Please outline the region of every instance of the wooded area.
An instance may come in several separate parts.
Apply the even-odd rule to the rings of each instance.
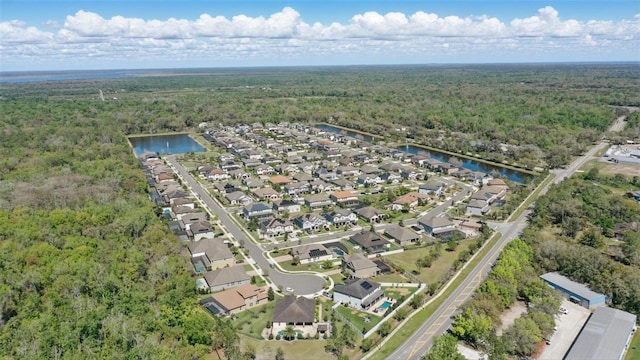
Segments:
[[[493,160],[515,162],[530,167],[541,164],[559,167],[601,135],[617,114],[626,110],[611,106],[640,104],[637,67],[630,65],[552,65],[488,66],[447,66],[363,67],[221,70],[211,73],[170,76],[12,84],[4,83],[0,89],[0,272],[0,357],[39,359],[62,358],[200,358],[214,348],[224,348],[229,359],[242,357],[233,325],[210,317],[199,309],[187,259],[180,255],[182,247],[157,216],[146,194],[146,181],[125,139],[126,134],[193,130],[201,122],[220,123],[283,122],[330,122],[383,135],[389,140],[406,141],[406,134],[394,130],[405,126],[415,141],[454,151],[473,151]],[[508,276],[498,271],[476,296],[478,307],[487,305],[486,316],[491,317],[516,297],[534,299],[537,281],[520,282],[534,274],[527,264],[540,264],[540,268],[564,272],[612,296],[615,305],[632,312],[640,313],[637,238],[626,239],[620,244],[636,250],[601,245],[600,234],[582,230],[591,226],[608,230],[618,221],[638,220],[638,212],[616,192],[606,189],[629,186],[631,180],[596,178],[571,180],[555,188],[536,207],[535,228],[524,233],[526,244],[514,243],[520,271]],[[535,230],[553,224],[562,234],[544,239]],[[628,121],[638,131],[637,112]],[[459,336],[470,339],[478,336],[467,332]],[[100,101],[99,89],[103,90],[108,100]],[[586,186],[597,180],[603,187]],[[503,152],[501,144],[514,145]]]

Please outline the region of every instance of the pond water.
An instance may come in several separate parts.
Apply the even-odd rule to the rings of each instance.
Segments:
[[[456,157],[458,161],[457,165],[465,169],[482,172],[494,175],[498,175],[511,181],[522,183],[528,183],[533,179],[533,175],[489,164],[466,158]],[[396,149],[412,154],[419,154],[445,162],[449,162],[449,160],[455,156],[439,152],[428,150],[410,145],[406,146],[401,146]]]
[[[138,156],[146,152],[150,152],[157,153],[161,155],[185,153],[190,152],[201,152],[205,150],[200,144],[195,141],[187,134],[173,134],[171,135],[155,135],[135,137],[130,137],[129,140],[134,148],[136,153]]]
[[[462,163],[457,165],[465,169],[487,173],[495,176],[498,175],[511,181],[522,183],[528,183],[533,179],[533,175],[514,170],[507,169],[503,167],[488,164],[470,159],[458,158]],[[410,145],[398,147],[397,149],[412,154],[419,154],[433,158],[447,163],[453,156],[441,152],[431,151]],[[373,141],[373,137],[360,134],[325,124],[320,124],[315,127],[331,133],[345,134],[346,136],[353,137],[357,135],[363,136],[364,140],[369,142]]]

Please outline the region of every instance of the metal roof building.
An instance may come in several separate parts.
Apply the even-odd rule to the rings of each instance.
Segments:
[[[565,356],[564,360],[615,359],[623,359],[624,354],[635,330],[636,315],[624,311],[611,308],[602,307],[597,309],[591,316],[573,344],[569,351]]]
[[[559,291],[567,298],[571,301],[581,305],[587,309],[605,305],[608,299],[606,295],[595,292],[591,290],[586,286],[582,284],[573,281],[568,278],[557,273],[551,273],[542,274],[540,278],[546,282],[551,287]]]

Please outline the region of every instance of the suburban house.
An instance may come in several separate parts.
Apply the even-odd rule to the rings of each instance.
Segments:
[[[244,167],[247,168],[253,168],[262,164],[261,160],[257,159],[244,159],[243,162]]]
[[[445,189],[445,185],[443,183],[439,182],[430,182],[423,184],[419,185],[418,193],[431,195],[435,197],[439,197],[443,194]]]
[[[389,247],[390,243],[384,239],[374,232],[370,231],[363,231],[355,234],[350,237],[350,241],[358,245],[366,252],[371,254],[378,253],[385,251]]]
[[[249,178],[244,181],[244,185],[250,190],[252,190],[259,189],[264,187],[264,181],[261,180],[263,179],[255,179]]]
[[[358,309],[369,309],[371,306],[384,297],[384,292],[381,288],[379,283],[365,279],[356,279],[345,280],[345,284],[337,284],[334,288],[334,302],[346,305]]]
[[[273,210],[281,214],[287,212],[290,214],[293,213],[297,213],[301,211],[301,205],[296,201],[285,199],[282,200],[273,202]]]
[[[405,246],[414,244],[420,239],[419,235],[412,231],[400,226],[396,226],[385,229],[384,234],[388,237],[392,239],[401,246]]]
[[[333,190],[333,186],[322,180],[318,179],[315,179],[309,183],[311,190],[311,191],[320,192],[326,192],[331,191]]]
[[[490,207],[487,201],[479,200],[470,200],[466,207],[466,211],[465,215],[470,216],[483,216],[487,214],[490,210]]]
[[[268,180],[271,184],[276,185],[285,185],[291,183],[291,180],[288,178],[284,176],[280,175],[275,175],[277,176],[270,177]]]
[[[272,188],[266,187],[268,188],[262,188],[254,190],[253,193],[255,197],[261,200],[277,200],[281,198],[281,194],[279,192]]]
[[[376,174],[381,174],[383,171],[378,166],[374,165],[365,165],[360,168],[362,174],[369,174],[367,175]]]
[[[192,209],[195,209],[195,203],[193,199],[187,198],[175,198],[177,199],[172,199],[171,205],[175,207],[188,207]]]
[[[194,223],[200,221],[207,221],[207,215],[203,212],[193,212],[185,214],[180,218],[178,219],[181,223],[181,228],[185,230],[187,229],[186,224]]]
[[[354,226],[357,222],[357,215],[352,211],[348,209],[338,209],[333,211],[325,212],[324,215],[328,222],[337,227],[348,225],[349,226]]]
[[[296,195],[308,193],[310,188],[310,184],[307,182],[294,182],[286,185],[283,188],[284,193],[290,195]]]
[[[501,187],[508,188],[508,185],[504,180],[495,178],[490,178],[486,181],[486,185],[491,186],[496,186]]]
[[[204,278],[212,292],[214,292],[239,286],[249,284],[250,282],[250,278],[243,268],[242,266],[233,266],[210,271],[204,273]]]
[[[311,195],[307,197],[306,197],[304,201],[306,206],[311,209],[315,209],[322,208],[326,206],[330,206],[333,205],[333,201],[325,194],[318,194],[314,195]]]
[[[297,173],[292,176],[292,178],[298,182],[309,182],[313,180],[314,179],[310,174],[303,172],[301,173]]]
[[[289,219],[275,218],[268,221],[265,221],[260,224],[260,229],[262,233],[268,236],[278,236],[282,235],[286,233],[291,233],[294,231],[294,227],[293,222]]]
[[[343,177],[352,177],[357,176],[361,173],[359,169],[349,165],[346,166],[340,166],[338,167],[336,172]]]
[[[266,290],[253,284],[249,284],[240,286],[213,294],[212,296],[201,301],[201,302],[208,310],[217,315],[224,316],[234,315],[240,312],[268,302],[268,295]]]
[[[379,271],[378,266],[374,262],[364,255],[360,253],[354,253],[354,254],[347,256],[342,259],[342,269],[350,274],[350,277],[359,278],[369,278],[378,275]]]
[[[317,170],[316,170],[314,174],[316,177],[322,179],[320,180],[329,181],[337,178],[337,175],[335,171],[325,168],[321,168]]]
[[[207,221],[197,221],[197,222],[186,224],[185,225],[187,232],[196,241],[206,238],[214,238],[214,231],[212,225]]]
[[[269,219],[273,217],[273,212],[272,208],[268,206],[264,203],[254,203],[249,205],[248,205],[243,208],[243,213],[247,220],[257,220],[258,222]]]
[[[241,180],[245,180],[251,177],[250,173],[249,173],[243,169],[238,168],[238,169],[231,170],[230,169],[229,174],[232,178]]]
[[[507,187],[497,186],[483,186],[482,188],[472,195],[471,200],[479,200],[486,201],[489,205],[496,201],[504,199],[507,191]]]
[[[222,169],[214,168],[206,174],[206,178],[211,181],[214,181],[227,180],[229,176],[226,171]]]
[[[422,172],[417,170],[410,167],[403,167],[400,173],[403,179],[410,180],[410,181],[421,180],[424,176]]]
[[[319,262],[329,260],[333,260],[334,256],[332,252],[327,249],[324,245],[320,244],[310,244],[292,248],[290,251],[290,255],[299,259],[300,264],[305,264],[313,262]]]
[[[191,213],[198,212],[195,209],[187,206],[180,206],[176,207],[173,207],[171,210],[177,220],[181,220],[184,217]],[[165,215],[168,211],[164,211]]]
[[[351,190],[355,188],[356,187],[354,183],[346,179],[342,178],[338,178],[330,182],[335,186],[336,189],[347,190]]]
[[[315,321],[315,300],[303,297],[297,297],[294,295],[287,295],[283,298],[276,300],[272,321],[274,328],[283,328],[287,326],[307,326],[312,325]]]
[[[311,214],[306,214],[298,216],[294,220],[294,224],[303,230],[308,232],[313,231],[318,231],[329,226],[328,222],[318,214],[310,213]]]
[[[378,223],[389,216],[384,212],[371,206],[367,206],[356,210],[355,211],[357,215],[372,223]]]
[[[272,166],[264,164],[265,165],[260,165],[255,167],[254,170],[255,174],[258,175],[269,175],[274,173],[276,171],[275,170]]]
[[[394,185],[400,184],[403,180],[402,176],[394,172],[386,172],[380,176],[380,178],[384,183]]]
[[[191,254],[191,260],[197,272],[201,272],[208,270],[213,270],[233,266],[235,263],[235,258],[227,245],[221,238],[206,238],[199,241],[189,243],[188,248]]]
[[[381,177],[376,175],[370,174],[362,174],[357,177],[356,182],[359,186],[370,186],[377,185],[382,183],[382,181]]]
[[[359,204],[358,196],[356,192],[346,190],[348,191],[336,191],[330,194],[330,198],[339,205],[347,207],[354,206]]]
[[[435,237],[447,238],[452,237],[455,231],[457,231],[454,223],[449,219],[445,217],[425,217],[419,218],[418,223],[425,228],[425,232],[429,235]]]
[[[242,191],[236,191],[225,194],[225,199],[232,205],[247,205],[252,203],[253,199]]]
[[[429,200],[429,196],[425,194],[421,194],[417,192],[411,192],[401,196],[394,201],[390,206],[391,210],[395,211],[399,211],[405,209],[405,208],[409,209],[413,209],[418,206],[425,203]]]

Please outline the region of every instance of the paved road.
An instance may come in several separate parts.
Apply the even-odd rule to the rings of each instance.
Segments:
[[[453,293],[416,332],[409,336],[405,342],[388,357],[388,359],[419,359],[430,348],[434,336],[440,335],[448,329],[452,322],[451,318],[456,312],[459,306],[465,303],[489,272],[492,264],[497,258],[504,246],[510,241],[518,236],[527,225],[526,219],[530,211],[525,211],[517,218],[513,222],[496,225],[496,230],[501,232],[502,236],[462,283]],[[556,178],[550,184],[556,184],[568,177],[586,163],[598,151],[606,147],[607,143],[599,143],[564,169],[555,170]],[[547,185],[539,192],[539,196],[547,192],[549,185]]]
[[[216,215],[221,223],[236,241],[244,243],[244,247],[248,249],[251,257],[261,269],[268,269],[270,278],[274,284],[283,288],[291,287],[297,295],[309,295],[317,292],[323,289],[325,281],[321,276],[306,274],[288,274],[280,272],[270,268],[268,260],[265,257],[263,248],[253,243],[249,238],[235,222],[231,218],[224,208],[214,201],[208,193],[187,171],[176,159],[175,156],[169,156],[165,158],[169,164],[175,169],[177,173],[206,206]]]

